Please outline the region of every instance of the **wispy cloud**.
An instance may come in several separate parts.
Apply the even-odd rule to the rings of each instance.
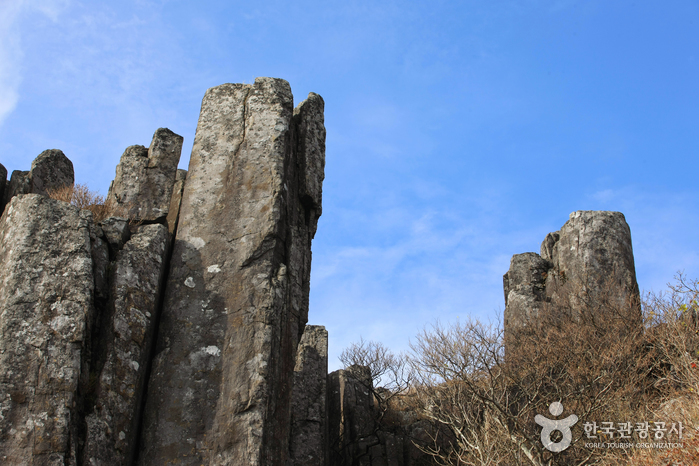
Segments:
[[[20,22],[23,16],[29,16],[33,13],[37,13],[54,22],[58,21],[60,13],[70,4],[69,0],[38,0],[34,1],[18,0],[0,2],[0,126],[16,107],[20,98],[19,88],[22,82],[24,53],[22,47]]]

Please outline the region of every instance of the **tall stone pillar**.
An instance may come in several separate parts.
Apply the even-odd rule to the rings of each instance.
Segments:
[[[291,420],[290,457],[292,466],[325,466],[327,462],[328,433],[327,412],[328,345],[328,333],[324,326],[307,325],[298,348],[296,364],[294,371]]]
[[[310,244],[320,212],[324,159],[323,100],[314,93],[294,111],[290,85],[284,80],[258,77],[253,85],[225,84],[208,90],[204,98],[181,204],[179,221],[167,284],[154,361],[148,389],[139,464],[209,464],[284,465],[288,458],[291,386],[296,349],[307,318],[310,269]]]
[[[512,257],[510,268],[503,278],[506,305],[504,323],[506,337],[536,318],[542,307],[548,302],[559,303],[564,301],[571,312],[578,313],[591,303],[600,302],[615,306],[631,304],[638,307],[637,317],[629,321],[629,327],[641,325],[638,284],[636,278],[630,230],[622,213],[605,211],[577,211],[570,214],[570,218],[559,231],[548,234],[541,245],[541,254],[531,253],[518,254]]]
[[[0,465],[77,465],[79,410],[80,402],[78,392],[81,378],[87,371],[87,342],[94,310],[92,304],[94,284],[90,240],[91,215],[65,203],[35,193],[12,197],[0,220]]]

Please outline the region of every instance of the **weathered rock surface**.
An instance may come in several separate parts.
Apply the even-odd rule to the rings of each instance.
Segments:
[[[31,184],[31,192],[39,194],[48,195],[49,191],[72,185],[74,184],[74,168],[72,163],[64,154],[61,150],[56,149],[44,150],[32,163],[30,172]]]
[[[299,344],[294,371],[291,416],[290,461],[295,466],[323,466],[327,464],[327,388],[328,354],[328,333],[324,326],[307,325]]]
[[[505,315],[505,333],[510,333],[535,318],[540,308],[546,302],[567,299],[574,311],[581,309],[584,305],[571,290],[583,290],[587,299],[597,299],[603,293],[614,295],[620,304],[628,300],[638,303],[639,291],[636,279],[630,229],[622,213],[603,211],[578,211],[570,214],[570,218],[559,231],[547,235],[541,246],[541,254],[527,253],[513,256],[509,270],[503,277],[506,304]]]
[[[345,370],[338,370],[328,375],[328,412],[330,459],[330,465],[371,465],[371,455],[369,451],[371,447],[379,444],[378,438],[375,438],[376,420],[376,414],[373,395],[371,391],[372,383],[371,377],[368,367],[353,366]]]
[[[57,149],[44,150],[32,163],[30,171],[21,171],[17,170],[13,171],[10,181],[0,193],[3,193],[3,199],[2,204],[5,205],[16,195],[33,193],[47,195],[49,191],[61,188],[65,186],[72,186],[74,183],[74,172],[72,162],[65,156],[63,152]]]
[[[129,226],[129,220],[121,217],[108,217],[100,222],[100,226],[106,240],[115,251],[121,250],[125,243],[129,240],[131,233]]]
[[[29,171],[14,170],[9,181],[6,185],[5,189],[3,202],[6,207],[13,197],[20,194],[27,194],[31,193],[31,179]]]
[[[509,270],[503,277],[503,284],[506,306],[504,313],[504,329],[520,328],[537,317],[542,305],[547,301],[546,288],[546,279],[553,265],[536,253],[517,254],[512,257]]]
[[[109,303],[107,309],[110,315],[104,316],[106,329],[102,336],[99,350],[103,352],[97,387],[93,396],[95,400],[93,410],[86,418],[87,430],[83,464],[98,466],[128,466],[134,460],[142,394],[151,349],[160,291],[165,271],[168,231],[163,224],[141,225],[138,230],[117,254],[111,281]]]
[[[13,197],[0,220],[0,361],[0,461],[5,465],[59,465],[76,464],[76,423],[77,419],[76,400],[81,373],[85,364],[85,343],[92,317],[93,275],[90,242],[91,215],[65,203],[34,194]]]
[[[180,215],[146,404],[140,464],[165,464],[177,460],[182,464],[211,464],[284,465],[288,459],[291,385],[297,345],[307,319],[310,264],[310,243],[319,210],[319,192],[306,192],[301,169],[312,156],[299,152],[299,147],[320,147],[318,143],[307,143],[297,130],[309,121],[322,123],[322,98],[311,96],[293,118],[292,94],[287,81],[258,77],[254,85],[226,84],[208,90],[204,98],[180,210]],[[314,174],[311,179],[322,179],[322,174]]]
[[[172,192],[183,143],[183,138],[166,128],[160,128],[155,132],[149,149],[139,145],[129,146],[125,151],[116,170],[116,176],[110,187],[107,200],[125,209],[129,218],[147,221],[154,221],[167,218],[171,200]]]

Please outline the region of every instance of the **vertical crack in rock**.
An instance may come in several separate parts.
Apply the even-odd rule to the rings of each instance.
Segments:
[[[0,221],[0,351],[0,462],[7,465],[46,464],[77,464],[79,419],[78,392],[89,363],[87,345],[93,313],[93,264],[90,245],[91,215],[65,203],[34,194],[12,197]]]
[[[154,330],[159,296],[165,270],[165,256],[168,240],[167,227],[158,224],[140,226],[136,232],[117,254],[110,285],[110,295],[106,315],[102,316],[105,330],[99,343],[103,348],[104,358],[98,369],[92,409],[86,416],[87,436],[83,454],[83,464],[98,466],[129,466],[135,454],[142,393]]]
[[[296,348],[307,318],[307,285],[310,268],[310,241],[315,231],[305,225],[318,219],[307,220],[302,200],[306,194],[298,159],[306,156],[297,150],[298,119],[294,115],[291,91],[286,81],[259,77],[253,85],[226,84],[208,90],[204,97],[184,192],[145,407],[139,464],[165,464],[176,459],[182,464],[213,464],[285,465],[289,450],[290,396]],[[311,120],[322,122],[322,113]],[[313,176],[322,181],[322,173]]]

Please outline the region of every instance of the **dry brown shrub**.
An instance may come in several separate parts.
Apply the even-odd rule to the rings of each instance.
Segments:
[[[614,281],[609,279],[609,287],[593,288],[572,281],[556,294],[565,298],[543,305],[536,321],[508,336],[508,353],[506,355],[502,325],[488,325],[471,320],[445,326],[436,324],[422,332],[412,346],[420,379],[424,413],[438,428],[432,448],[428,450],[438,464],[448,465],[531,464],[540,466],[558,464],[595,464],[628,456],[625,452],[586,448],[582,424],[588,421],[618,421],[633,419],[638,409],[647,403],[650,383],[646,380],[653,361],[644,351],[639,302],[631,300],[620,301],[613,287]],[[564,403],[563,417],[575,413],[579,420],[573,428],[572,445],[562,453],[551,453],[540,442],[541,428],[534,420],[537,413],[549,417],[548,408],[553,401]]]
[[[50,198],[66,202],[77,207],[82,210],[88,210],[92,212],[94,221],[99,222],[109,217],[126,217],[128,210],[124,207],[111,200],[106,201],[104,197],[94,191],[91,191],[87,185],[81,184],[75,184],[70,186],[66,186],[47,192]]]

